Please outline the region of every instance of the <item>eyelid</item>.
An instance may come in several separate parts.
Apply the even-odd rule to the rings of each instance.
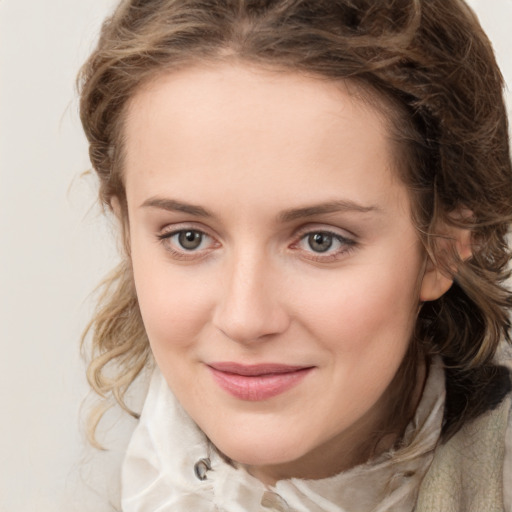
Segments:
[[[330,225],[315,223],[311,224],[308,224],[299,228],[296,233],[295,236],[297,239],[302,238],[306,235],[314,233],[326,233],[341,238],[345,240],[349,240],[353,242],[357,242],[358,236],[354,233],[346,229],[340,228]]]
[[[358,244],[357,237],[354,233],[348,231],[348,230],[320,224],[309,224],[300,228],[295,235],[295,241],[289,246],[290,248],[300,250],[306,259],[321,263],[326,263],[339,260],[355,249]],[[327,251],[323,253],[312,251],[303,250],[298,246],[306,237],[316,233],[321,233],[330,235],[344,246],[336,251]]]
[[[159,230],[156,236],[157,239],[171,255],[174,258],[180,260],[197,260],[206,257],[212,250],[221,246],[220,242],[217,239],[205,226],[198,223],[190,222],[185,222],[165,226]],[[195,231],[210,239],[212,242],[208,248],[188,251],[185,249],[180,249],[172,243],[172,237],[184,231]]]
[[[358,245],[357,235],[345,229],[323,224],[308,224],[299,228],[294,235],[294,240],[288,247],[291,249],[301,251],[305,258],[311,260],[319,262],[326,262],[338,260],[345,256]],[[209,228],[200,223],[192,222],[182,222],[180,223],[167,225],[160,229],[156,236],[158,240],[171,255],[174,258],[178,260],[198,260],[208,256],[213,250],[222,246],[217,236],[212,234]],[[335,251],[328,250],[324,253],[316,252],[312,250],[308,251],[299,247],[305,237],[317,233],[322,233],[330,235],[344,246]],[[188,230],[198,232],[212,240],[207,248],[187,251],[186,249],[179,249],[175,244],[171,244],[170,239],[175,235]]]
[[[190,221],[167,223],[158,229],[158,233],[162,235],[174,232],[177,232],[187,230],[192,230],[205,233],[206,234],[212,236],[210,228],[204,224],[200,222]]]

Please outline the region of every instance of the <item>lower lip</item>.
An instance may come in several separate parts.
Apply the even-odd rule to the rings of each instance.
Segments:
[[[248,401],[260,401],[268,399],[283,393],[300,383],[310,372],[314,368],[305,368],[289,372],[250,376],[241,375],[217,370],[215,368],[209,367],[214,379],[220,387],[236,398]]]

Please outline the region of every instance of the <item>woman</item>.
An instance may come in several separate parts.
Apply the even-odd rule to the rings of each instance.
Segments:
[[[460,0],[366,2],[302,0],[255,1],[134,0],[122,2],[103,27],[100,42],[81,73],[81,113],[103,202],[113,210],[123,230],[125,260],[110,280],[93,323],[90,383],[101,396],[113,396],[126,408],[123,395],[142,370],[156,363],[141,419],[128,448],[123,469],[123,510],[217,510],[370,511],[505,510],[511,505],[504,484],[510,462],[506,447],[511,385],[508,370],[498,364],[498,345],[508,342],[510,294],[504,285],[510,253],[505,240],[512,214],[512,176],[501,78],[489,43],[469,8]]]

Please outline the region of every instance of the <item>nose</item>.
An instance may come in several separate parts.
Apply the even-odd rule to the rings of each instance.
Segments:
[[[213,324],[229,338],[240,343],[250,343],[269,339],[274,335],[282,333],[287,330],[290,320],[284,302],[283,282],[279,279],[278,272],[260,255],[255,254],[235,257],[232,261],[226,264],[216,306],[213,317]]]

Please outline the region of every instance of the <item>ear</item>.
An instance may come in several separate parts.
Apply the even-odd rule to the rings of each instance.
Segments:
[[[469,259],[472,255],[471,236],[471,230],[452,226],[444,230],[443,234],[438,236],[435,245],[434,254],[428,254],[420,290],[420,301],[423,302],[436,300],[449,290],[453,282],[453,277],[457,272],[459,262]]]
[[[121,203],[118,197],[113,195],[110,199],[110,203],[109,204],[111,209],[115,216],[118,220],[121,220],[123,216],[122,214],[122,210]]]
[[[119,224],[121,230],[122,240],[122,244],[126,255],[130,255],[130,235],[128,213],[127,207],[122,204],[120,199],[116,196],[112,196],[110,200],[110,206]]]

